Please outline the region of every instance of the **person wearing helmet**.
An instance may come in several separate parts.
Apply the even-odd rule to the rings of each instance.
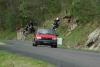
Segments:
[[[54,25],[53,29],[54,29],[58,28],[60,20],[60,18],[58,17],[54,20],[53,27]]]

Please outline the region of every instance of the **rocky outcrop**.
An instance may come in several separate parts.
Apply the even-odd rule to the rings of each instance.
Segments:
[[[88,39],[85,44],[86,47],[90,49],[93,49],[98,50],[100,47],[100,28],[98,28],[91,33],[90,34],[88,37]]]

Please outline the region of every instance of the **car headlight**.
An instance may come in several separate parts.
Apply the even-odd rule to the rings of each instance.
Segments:
[[[52,40],[57,40],[57,38],[52,38]]]
[[[41,39],[41,37],[37,37],[37,39]]]

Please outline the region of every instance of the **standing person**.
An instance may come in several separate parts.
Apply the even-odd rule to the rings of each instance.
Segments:
[[[33,22],[31,20],[28,25],[29,25],[29,31],[30,33],[34,33],[35,29],[33,26]]]
[[[60,18],[58,16],[54,21],[53,25],[53,29],[54,29],[58,28],[60,20]]]
[[[22,25],[16,27],[17,36],[17,40],[23,40],[23,30]]]
[[[33,22],[31,20],[29,23],[30,26],[33,26]]]

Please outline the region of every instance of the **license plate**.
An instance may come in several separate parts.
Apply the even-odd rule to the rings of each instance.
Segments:
[[[49,42],[45,42],[43,43],[47,43]]]

